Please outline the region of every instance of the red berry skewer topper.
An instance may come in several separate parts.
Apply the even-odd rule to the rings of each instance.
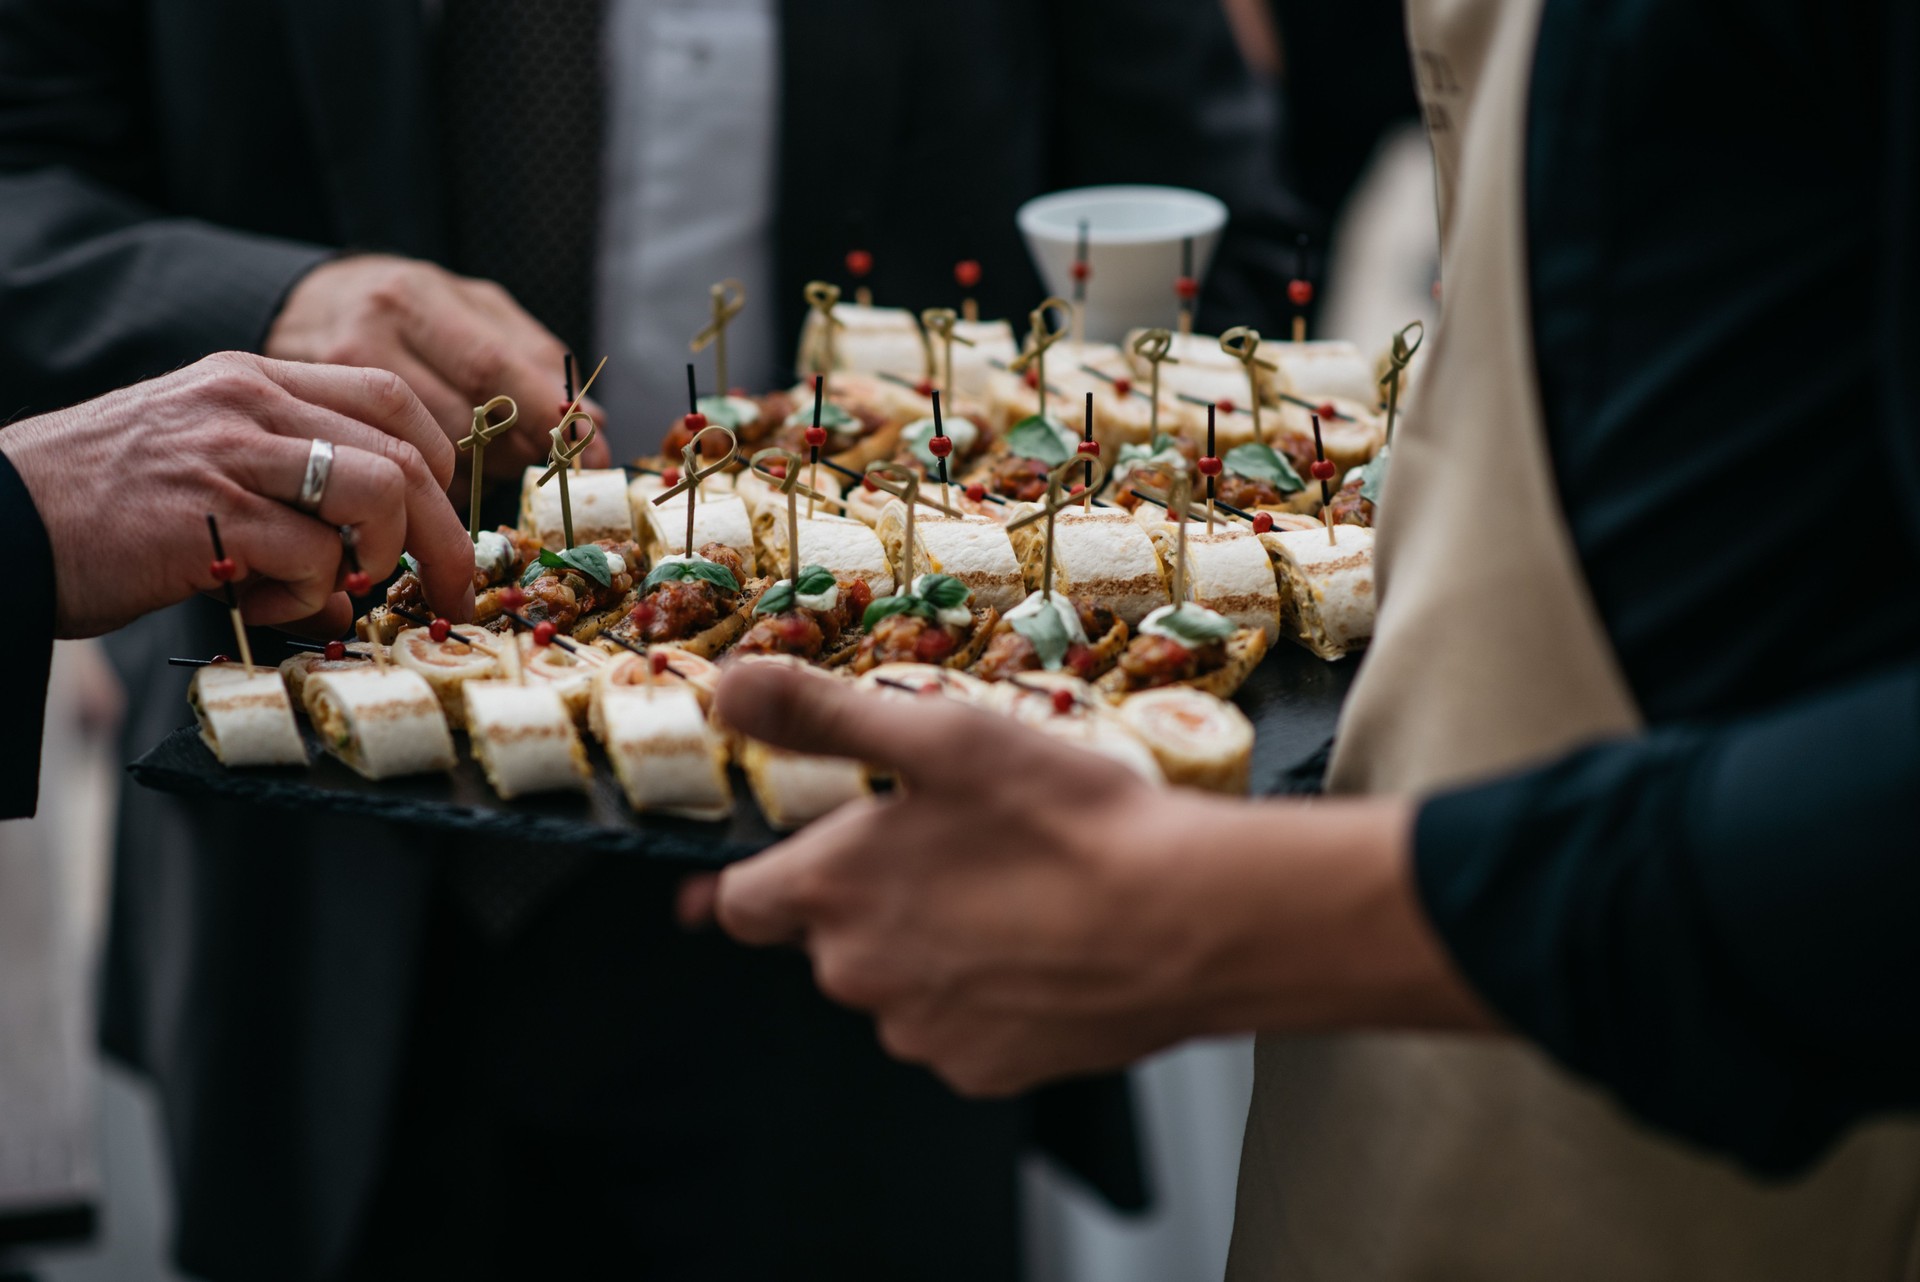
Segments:
[[[333,640],[326,644],[323,654],[324,659],[331,662],[340,662],[346,659],[347,651],[345,643],[339,640]]]
[[[951,504],[951,486],[948,461],[952,450],[952,439],[945,434],[940,392],[936,389],[932,395],[934,434],[928,445],[929,452],[936,458],[941,489],[941,502],[943,511],[949,518],[953,515]]]
[[[716,382],[717,395],[724,396],[729,394],[728,368],[726,336],[728,327],[741,314],[745,304],[745,288],[741,281],[729,279],[710,287],[711,319],[690,341],[690,352],[696,355],[710,345],[715,348]]]
[[[861,249],[855,249],[847,254],[845,263],[848,273],[856,280],[856,303],[863,307],[871,307],[873,303],[872,293],[866,282],[873,269],[874,261],[871,253]]]
[[[1332,482],[1337,470],[1335,464],[1326,458],[1321,437],[1321,419],[1316,413],[1312,418],[1316,453],[1316,459],[1311,468],[1311,474],[1320,484],[1323,505],[1322,514],[1330,545],[1335,545],[1337,541],[1331,517]]]
[[[823,425],[824,379],[816,376],[813,424],[806,430],[805,439],[809,449],[810,467],[808,478],[809,487],[817,491],[820,448],[826,443],[827,433]],[[809,497],[808,520],[814,519],[814,499]]]
[[[981,263],[970,259],[957,262],[954,271],[955,279],[963,295],[961,314],[967,323],[977,323],[979,319],[978,303],[972,296],[972,291],[979,286],[983,273]]]
[[[209,567],[211,577],[221,585],[228,608],[242,662],[250,673],[253,666],[250,645],[233,583],[238,576],[238,567],[225,551],[215,515],[208,512],[206,519],[215,555]]]
[[[1193,333],[1194,313],[1200,289],[1195,270],[1195,244],[1192,236],[1182,240],[1180,272],[1175,283],[1175,292],[1179,303],[1178,318],[1179,333],[1184,337]]]
[[[1294,309],[1292,324],[1292,338],[1295,343],[1307,342],[1307,326],[1306,311],[1315,298],[1315,288],[1307,273],[1307,253],[1308,237],[1303,233],[1297,237],[1294,264],[1294,277],[1288,285],[1288,298]]]

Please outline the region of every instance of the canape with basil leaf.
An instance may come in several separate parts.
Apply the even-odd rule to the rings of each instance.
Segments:
[[[1241,626],[1217,612],[1189,601],[1156,609],[1143,620],[1135,636],[1118,659],[1116,667],[1097,682],[1104,693],[1120,696],[1173,685],[1187,685],[1224,698],[1235,692],[1267,652],[1268,640],[1263,628]]]
[[[753,606],[753,618],[733,652],[740,655],[785,655],[812,662],[831,660],[848,646],[873,598],[870,586],[857,576],[842,584],[825,566],[809,565],[801,567],[797,579],[782,579],[767,587]]]
[[[640,586],[637,602],[608,631],[613,640],[631,645],[667,645],[709,658],[735,639],[745,629],[747,579],[739,552],[724,543],[702,544],[693,556],[673,555],[660,558]]]
[[[853,670],[859,674],[888,663],[921,663],[963,668],[975,661],[984,648],[999,615],[990,607],[974,608],[971,589],[959,579],[944,572],[918,575],[907,591],[874,600],[865,610],[862,623],[865,634],[853,659]]]

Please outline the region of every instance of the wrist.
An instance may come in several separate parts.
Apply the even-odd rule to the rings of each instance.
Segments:
[[[1414,804],[1399,800],[1204,802],[1205,814],[1182,849],[1159,856],[1167,865],[1159,880],[1178,889],[1179,905],[1170,910],[1196,926],[1181,952],[1182,983],[1190,998],[1188,1035],[1223,1035],[1248,1032],[1306,1032],[1372,1028],[1489,1029],[1495,1024],[1457,971],[1421,908],[1411,862]]]

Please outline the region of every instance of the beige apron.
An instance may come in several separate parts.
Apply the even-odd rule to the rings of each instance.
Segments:
[[[1811,1177],[1787,1188],[1755,1185],[1728,1166],[1654,1137],[1522,1044],[1459,1038],[1375,1035],[1262,1039],[1243,1158],[1229,1282],[1719,1282],[1905,1282],[1920,1278],[1920,1127],[1887,1125],[1859,1133]],[[1416,409],[1397,438],[1379,546],[1383,606],[1376,638],[1345,717],[1332,780],[1338,791],[1416,793],[1497,774],[1639,726],[1639,717],[1588,595],[1552,483],[1532,360],[1525,260],[1523,155],[1527,99],[1541,0],[1410,0],[1410,33],[1436,159],[1444,261],[1443,313]]]

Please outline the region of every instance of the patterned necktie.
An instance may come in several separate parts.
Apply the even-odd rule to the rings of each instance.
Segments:
[[[450,267],[463,274],[497,281],[574,351],[591,348],[603,121],[601,37],[605,0],[443,0],[440,28],[440,104],[449,207]]]

